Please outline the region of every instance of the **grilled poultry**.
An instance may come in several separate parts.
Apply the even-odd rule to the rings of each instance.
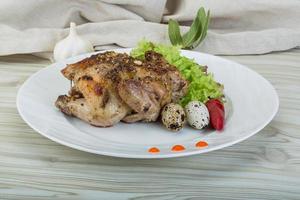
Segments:
[[[77,117],[93,125],[104,127],[112,126],[120,121],[128,122],[145,121],[149,122],[157,120],[161,109],[165,104],[178,101],[187,92],[187,82],[175,67],[167,63],[161,55],[152,51],[146,52],[144,61],[137,60],[124,53],[119,53],[111,52],[99,53],[76,63],[67,65],[62,71],[63,75],[74,83],[68,95],[62,95],[58,97],[55,104],[62,112],[68,115]]]

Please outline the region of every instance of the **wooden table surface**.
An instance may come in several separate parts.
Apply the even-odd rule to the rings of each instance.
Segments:
[[[296,49],[285,52],[248,56],[227,56],[225,57],[248,66],[261,74],[273,84],[279,94],[280,102],[280,109],[274,120],[265,128],[256,135],[236,145],[212,152],[188,157],[154,160],[123,159],[90,154],[69,148],[53,142],[34,131],[21,119],[17,111],[15,102],[18,89],[25,80],[33,73],[50,64],[48,60],[26,55],[20,55],[0,57],[0,199],[73,199],[132,199],[161,200],[181,199],[278,199],[282,200],[293,199],[300,199],[300,49]]]

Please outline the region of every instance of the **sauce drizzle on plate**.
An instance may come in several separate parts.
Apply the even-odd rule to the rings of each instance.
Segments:
[[[185,147],[182,145],[175,145],[172,147],[172,151],[181,151],[185,150]]]
[[[208,145],[208,143],[204,141],[200,141],[196,143],[195,146],[199,148],[207,147]]]
[[[150,148],[149,148],[148,152],[151,153],[158,153],[161,151],[156,147],[152,147]]]

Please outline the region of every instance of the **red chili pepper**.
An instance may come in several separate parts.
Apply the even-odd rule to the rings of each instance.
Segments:
[[[220,100],[216,99],[209,99],[211,100],[207,101],[206,105],[207,103],[211,104],[215,104],[217,106],[224,112],[224,106],[222,102]]]
[[[206,106],[209,112],[210,116],[210,123],[213,128],[217,130],[222,130],[224,126],[224,105],[217,99],[212,99],[206,102]]]

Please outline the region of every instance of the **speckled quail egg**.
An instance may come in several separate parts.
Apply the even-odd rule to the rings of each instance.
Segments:
[[[166,128],[172,131],[178,131],[182,129],[185,123],[186,119],[186,116],[183,107],[178,104],[172,103],[170,103],[165,106],[164,107],[161,112],[161,116],[162,122]]]
[[[205,127],[209,124],[209,113],[207,107],[202,103],[198,101],[190,101],[185,107],[185,109],[187,117],[187,121],[190,126],[196,129],[201,129]]]

